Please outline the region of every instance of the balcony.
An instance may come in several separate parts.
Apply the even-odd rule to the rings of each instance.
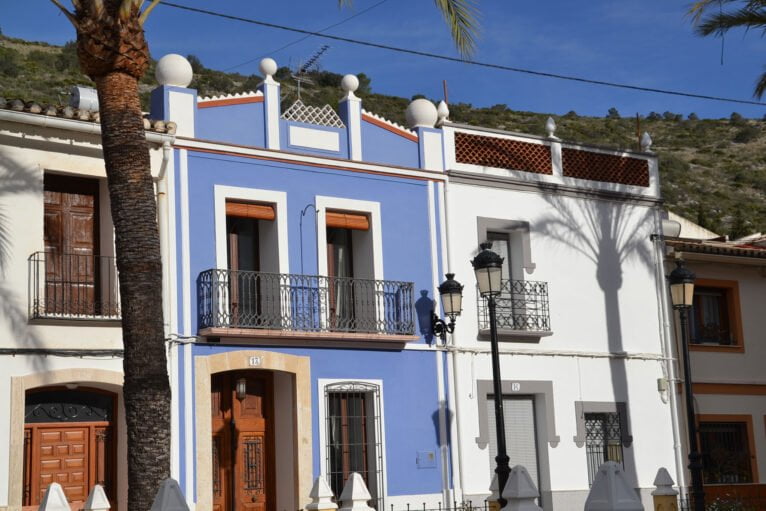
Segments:
[[[114,257],[77,254],[63,254],[42,251],[33,253],[28,259],[29,277],[29,319],[80,320],[121,320],[117,273]]]
[[[552,335],[550,323],[548,293],[548,282],[520,280],[503,280],[500,295],[496,297],[496,317],[499,340],[518,341],[539,341],[539,338]],[[489,338],[490,327],[487,300],[480,295],[477,288],[479,331],[480,338]]]
[[[303,338],[330,338],[344,340],[381,340],[398,343],[416,340],[413,307],[414,284],[410,282],[341,278],[311,275],[283,274],[216,269],[201,272],[198,278],[198,309],[200,335],[214,337]]]

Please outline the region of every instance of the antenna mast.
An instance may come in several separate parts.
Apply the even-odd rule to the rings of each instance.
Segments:
[[[301,87],[302,83],[313,84],[313,81],[306,75],[311,71],[315,70],[319,60],[329,49],[330,45],[322,45],[306,62],[298,66],[294,72],[291,75],[297,84],[297,91],[298,99],[301,100]]]

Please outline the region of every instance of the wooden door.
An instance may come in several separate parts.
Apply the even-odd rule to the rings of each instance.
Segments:
[[[94,257],[97,253],[98,184],[97,180],[50,175],[44,177],[44,237],[46,257],[46,277],[45,296],[46,312],[56,314],[97,315],[97,283],[98,266]]]
[[[213,375],[211,380],[213,485],[213,511],[274,511],[275,501],[273,406],[273,381],[271,373],[258,371],[240,371]],[[239,381],[244,381],[246,389],[245,395],[238,399],[236,387]]]

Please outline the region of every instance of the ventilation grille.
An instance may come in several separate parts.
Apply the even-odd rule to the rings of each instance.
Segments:
[[[552,168],[550,147],[546,145],[529,143],[509,139],[468,134],[457,132],[455,134],[456,162],[530,172],[541,174],[552,174]]]
[[[649,187],[649,172],[647,160],[592,152],[568,148],[562,148],[563,176],[590,180],[645,187]]]
[[[291,121],[341,128],[346,127],[341,119],[332,107],[326,105],[322,108],[303,104],[302,100],[297,100],[282,114],[282,118]]]

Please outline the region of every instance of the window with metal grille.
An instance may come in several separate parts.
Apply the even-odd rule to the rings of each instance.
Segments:
[[[327,385],[325,389],[326,423],[326,448],[325,453],[328,482],[336,497],[340,496],[345,482],[351,473],[358,472],[363,478],[372,497],[370,505],[379,510],[383,510],[383,483],[380,408],[380,386],[371,383],[361,382],[341,382]]]
[[[586,452],[588,469],[589,485],[593,483],[599,467],[607,461],[614,461],[624,466],[622,429],[620,415],[617,411],[608,413],[585,413]]]
[[[753,477],[747,423],[743,422],[700,422],[699,427],[700,444],[703,455],[703,478],[705,484],[729,484],[752,483]]]

